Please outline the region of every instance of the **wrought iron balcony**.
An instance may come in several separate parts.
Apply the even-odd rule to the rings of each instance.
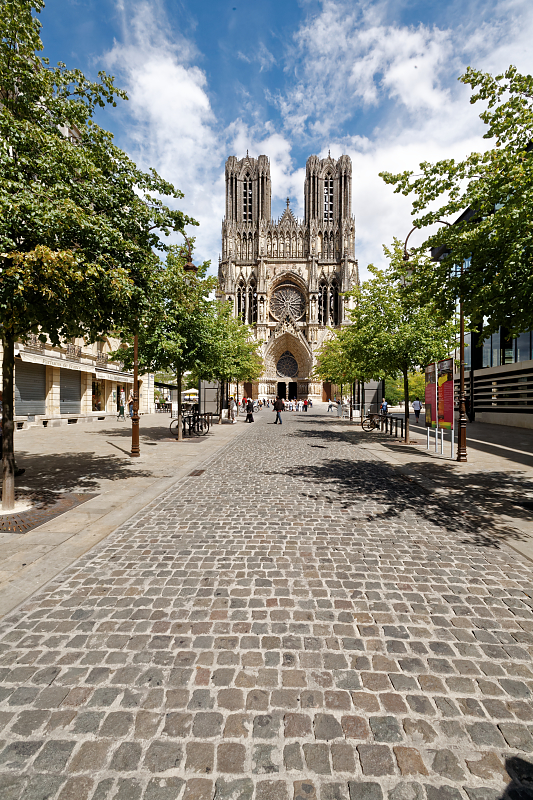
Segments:
[[[108,361],[108,353],[106,353],[98,351],[96,355],[96,364],[99,365],[106,365]]]
[[[81,346],[72,344],[67,344],[66,351],[67,358],[71,360],[79,360],[81,357],[81,353],[82,349]]]
[[[29,334],[24,343],[24,349],[40,353],[44,352],[45,346],[44,342],[41,342],[37,334]]]

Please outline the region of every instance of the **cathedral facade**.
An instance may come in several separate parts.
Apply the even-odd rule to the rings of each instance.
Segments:
[[[253,386],[245,385],[244,392],[254,397],[319,398],[323,395],[322,383],[312,376],[316,363],[316,350],[329,334],[329,329],[347,324],[348,299],[342,296],[358,283],[358,271],[355,256],[355,223],[351,207],[352,163],[348,156],[320,159],[313,155],[307,159],[304,189],[304,220],[299,220],[293,215],[288,198],[286,209],[278,220],[271,220],[271,183],[269,158],[262,154],[256,160],[247,154],[245,158],[228,157],[225,168],[226,212],[222,227],[222,254],[219,266],[219,296],[233,304],[234,314],[250,325],[257,339],[261,341],[264,373]]]

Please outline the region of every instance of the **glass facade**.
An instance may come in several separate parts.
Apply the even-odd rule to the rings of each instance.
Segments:
[[[500,331],[485,339],[482,344],[482,368],[499,366],[527,361],[533,359],[533,331],[524,332],[515,338],[505,338]],[[465,349],[465,361],[470,369],[470,362]]]

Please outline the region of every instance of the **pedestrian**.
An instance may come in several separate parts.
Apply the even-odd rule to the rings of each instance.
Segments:
[[[236,410],[237,406],[235,401],[233,397],[230,397],[229,406],[229,412],[230,420],[234,425],[236,421],[235,416],[236,418]]]
[[[328,406],[328,410],[327,408],[328,414],[331,410],[332,412],[333,404],[331,397],[330,399],[329,397]]]
[[[254,404],[252,399],[248,398],[247,402],[246,407],[247,416],[245,421],[248,423],[253,423],[254,421],[253,413],[254,409]]]
[[[130,390],[128,402],[129,415],[131,419],[133,415],[133,411],[134,399],[133,392],[134,391]]]
[[[338,417],[342,417],[342,401],[339,399],[337,402],[337,415]]]
[[[306,398],[303,403],[303,407],[305,413],[306,412],[308,411],[308,402]]]
[[[125,394],[124,390],[120,390],[119,395],[119,408],[117,417],[117,421],[120,419],[125,420]]]
[[[278,395],[275,400],[273,405],[273,409],[276,413],[275,424],[280,423],[278,424],[282,424],[281,413],[284,409],[284,405],[283,400],[281,400]]]
[[[380,410],[383,415],[387,415],[388,409],[388,404],[385,398],[383,398],[382,401],[380,408]]]
[[[419,424],[419,420],[420,412],[422,408],[422,404],[419,398],[420,397],[416,397],[412,404],[413,410],[415,414],[416,424]]]

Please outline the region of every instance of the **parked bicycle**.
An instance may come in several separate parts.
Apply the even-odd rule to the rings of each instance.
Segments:
[[[210,426],[209,415],[196,413],[194,414],[184,414],[182,417],[182,422],[183,436],[187,435],[192,436],[194,435],[199,436],[205,435],[208,433]],[[179,418],[173,418],[170,424],[170,433],[177,438],[178,436]]]
[[[362,425],[362,429],[366,432],[370,432],[380,428],[381,421],[389,416],[388,414],[371,414],[373,413],[367,415],[363,420]]]

